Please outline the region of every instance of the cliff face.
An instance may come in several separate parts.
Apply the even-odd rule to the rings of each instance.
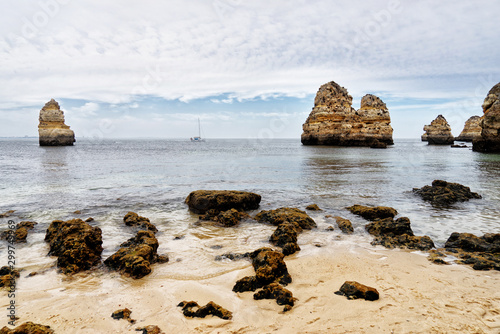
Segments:
[[[315,103],[312,111],[303,126],[303,133],[300,139],[304,145],[327,145],[350,146],[369,146],[377,141],[391,145],[393,144],[392,134],[393,130],[390,124],[390,117],[389,112],[384,102],[379,98],[370,94],[364,96],[361,101],[361,107],[358,111],[352,108],[352,98],[345,88],[332,81],[321,86],[315,98]]]
[[[61,111],[59,105],[53,98],[40,110],[38,132],[39,130],[39,142],[40,146],[64,146],[71,145],[75,142],[74,133],[70,128],[70,127],[64,124],[64,114],[62,110]]]
[[[479,116],[471,116],[465,123],[464,129],[462,131],[459,136],[454,139],[457,141],[461,141],[472,142],[475,137],[479,137],[481,135],[481,131],[482,129],[480,125],[480,120],[481,120]]]
[[[454,143],[454,137],[451,132],[451,128],[446,120],[442,115],[438,115],[436,119],[432,121],[430,125],[425,125],[423,129],[425,133],[422,137],[422,141],[428,141],[429,145],[450,145]]]
[[[488,153],[500,153],[500,83],[497,83],[489,92],[482,106],[484,113],[480,123],[481,129],[481,136],[473,140],[473,150],[476,151]]]

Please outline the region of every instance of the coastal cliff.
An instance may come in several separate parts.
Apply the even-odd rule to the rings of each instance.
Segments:
[[[74,133],[64,122],[64,114],[59,105],[54,99],[49,100],[40,111],[38,131],[39,131],[39,142],[40,146],[65,146],[72,145],[75,141]]]
[[[481,129],[480,122],[481,120],[479,116],[471,116],[465,123],[464,128],[458,137],[455,138],[456,141],[461,141],[472,142],[475,137],[479,137],[481,134],[482,127]]]
[[[473,150],[475,151],[487,153],[500,153],[500,83],[497,83],[488,93],[484,101],[482,106],[484,114],[480,122],[481,129],[481,135],[473,140]]]
[[[438,115],[436,119],[432,121],[430,125],[425,125],[423,129],[426,132],[422,136],[422,141],[427,141],[431,145],[449,145],[454,143],[454,137],[451,132],[451,128],[447,121],[442,115]]]
[[[314,107],[303,126],[303,131],[301,140],[304,145],[327,145],[350,146],[370,146],[378,142],[384,143],[389,145],[393,144],[392,134],[393,130],[390,124],[390,116],[386,104],[379,98],[370,94],[365,95],[361,101],[361,108],[358,110],[352,108],[352,98],[345,88],[332,81],[321,86],[315,98]]]

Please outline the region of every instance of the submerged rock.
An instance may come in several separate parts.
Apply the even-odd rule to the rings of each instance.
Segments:
[[[140,216],[137,213],[133,212],[128,212],[124,217],[123,219],[125,224],[128,226],[136,227],[142,230],[147,230],[151,231],[155,233],[158,232],[156,226],[152,224],[148,218]]]
[[[119,250],[104,261],[104,264],[111,269],[116,270],[127,276],[129,276],[135,279],[139,279],[147,275],[151,272],[151,264],[156,263],[163,263],[168,262],[168,257],[158,255],[157,251],[159,244],[153,232],[141,230],[132,238],[121,244]]]
[[[327,145],[350,146],[369,146],[376,140],[391,145],[393,144],[392,134],[393,130],[390,124],[390,117],[389,112],[384,102],[379,98],[370,94],[365,95],[361,100],[361,107],[358,111],[352,108],[352,98],[345,88],[332,81],[321,86],[316,95],[313,109],[303,125],[303,132],[301,136],[301,142],[305,145]]]
[[[275,299],[278,305],[285,305],[284,312],[289,311],[294,305],[295,298],[293,296],[292,292],[287,289],[282,287],[279,283],[272,283],[265,286],[254,294],[253,297],[255,300],[268,299]]]
[[[183,314],[187,317],[195,317],[204,318],[208,315],[216,316],[222,319],[228,320],[232,319],[232,313],[226,309],[215,303],[211,301],[204,306],[199,306],[197,302],[193,301],[183,301],[176,306],[182,307]]]
[[[457,263],[472,265],[472,268],[476,270],[492,270],[490,269],[500,270],[500,234],[494,234],[490,233],[479,237],[469,233],[461,233],[453,232],[445,244],[445,250],[460,259]]]
[[[45,241],[49,243],[50,248],[49,255],[58,256],[57,265],[63,273],[70,274],[89,269],[100,262],[102,250],[102,233],[100,228],[91,226],[80,219],[73,219],[66,221],[56,220],[52,222],[46,232]]]
[[[447,205],[452,204],[459,201],[467,201],[470,199],[481,199],[482,196],[474,192],[470,192],[470,188],[457,183],[451,183],[446,181],[440,180],[434,180],[431,187],[427,185],[421,188],[414,188],[413,192],[421,197],[423,200],[431,202],[434,205]]]
[[[229,227],[237,225],[243,218],[249,217],[249,215],[243,212],[241,212],[235,209],[232,209],[224,211],[219,211],[214,209],[210,209],[206,214],[199,216],[200,220],[209,220],[214,221],[225,227]]]
[[[370,301],[374,301],[379,299],[379,295],[378,291],[374,288],[364,285],[354,281],[346,281],[341,287],[339,291],[335,292],[335,294],[345,296],[349,299],[364,299]]]
[[[230,209],[243,210],[253,210],[258,208],[261,200],[261,196],[257,194],[249,192],[237,191],[200,190],[198,190],[190,193],[185,201],[191,211],[199,214],[203,214],[212,209],[219,211],[225,211]]]
[[[215,261],[221,261],[225,259],[234,260],[242,260],[240,259],[250,258],[250,252],[245,252],[247,253],[225,253],[221,255],[219,255],[215,257]]]
[[[352,224],[349,220],[343,218],[338,216],[334,216],[336,217],[332,217],[335,219],[338,226],[341,230],[344,233],[348,234],[352,234],[354,231]]]
[[[480,137],[481,135],[481,131],[482,129],[480,124],[481,118],[478,116],[471,116],[465,123],[464,128],[458,137],[455,138],[456,141],[461,141],[472,142],[476,137]]]
[[[484,114],[480,122],[481,130],[481,135],[473,139],[473,150],[476,151],[486,153],[500,153],[500,82],[491,88],[484,101],[482,106]]]
[[[392,218],[397,215],[397,211],[391,207],[379,206],[375,207],[371,207],[359,205],[355,205],[346,208],[352,213],[360,216],[368,220],[372,221],[378,219],[388,218],[388,217]]]
[[[38,127],[39,137],[39,146],[71,146],[75,141],[75,137],[74,133],[64,122],[64,114],[62,110],[60,110],[59,104],[53,99],[49,100],[40,111],[39,120],[40,122]]]
[[[281,224],[280,224],[271,236],[269,240],[271,243],[283,249],[283,255],[289,255],[301,250],[297,243],[297,237],[300,232],[302,232],[302,229],[298,223],[294,222],[289,222],[287,221]]]
[[[302,229],[311,229],[317,226],[314,220],[310,217],[305,212],[300,210],[296,208],[291,208],[283,207],[274,210],[262,211],[257,214],[255,218],[258,222],[262,222],[269,223],[276,226],[281,224],[285,222],[294,222],[298,224]]]
[[[0,330],[0,334],[52,334],[56,332],[49,327],[51,326],[40,325],[42,324],[36,324],[32,322],[26,322],[13,329],[10,329],[6,326],[1,329]]]
[[[451,132],[451,128],[446,120],[442,115],[438,115],[436,119],[432,121],[430,125],[425,125],[423,129],[425,133],[422,137],[422,141],[427,141],[429,145],[450,145],[454,143],[454,137]]]
[[[255,291],[255,290],[271,283],[276,282],[286,286],[287,284],[291,283],[292,279],[288,272],[284,259],[284,255],[281,253],[268,248],[261,248],[249,254],[256,274],[255,276],[247,276],[237,281],[233,288],[233,292]]]

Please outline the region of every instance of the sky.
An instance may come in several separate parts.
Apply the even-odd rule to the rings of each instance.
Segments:
[[[300,138],[303,124],[312,109],[316,92],[322,84],[333,81],[345,87],[353,97],[353,108],[359,108],[361,97],[368,93],[378,95],[388,105],[395,138],[417,138],[423,133],[422,128],[441,113],[446,117],[455,135],[459,134],[466,119],[473,115],[482,115],[481,105],[489,89],[500,81],[499,0],[461,1],[432,1],[374,0],[370,1],[294,0],[188,0],[127,0],[113,1],[91,0],[2,0],[0,6],[0,136],[37,136],[38,114],[43,105],[52,98],[57,100],[77,138],[187,138],[198,135],[198,118],[205,138]]]

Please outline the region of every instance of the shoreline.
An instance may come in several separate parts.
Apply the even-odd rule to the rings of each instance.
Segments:
[[[287,287],[298,300],[292,310],[286,313],[272,300],[253,300],[251,292],[235,293],[230,290],[238,278],[254,274],[250,264],[244,267],[207,278],[183,280],[164,278],[169,266],[156,266],[152,274],[140,280],[121,278],[117,274],[99,273],[80,274],[69,280],[54,270],[28,278],[22,273],[18,288],[18,325],[27,321],[48,325],[58,333],[135,333],[135,328],[148,325],[158,325],[164,332],[209,333],[225,332],[234,333],[272,332],[277,333],[461,333],[498,333],[500,329],[500,273],[496,271],[476,271],[465,265],[437,265],[428,261],[427,257],[415,252],[362,245],[346,245],[342,243],[326,245],[320,248],[312,246],[305,248],[299,254],[286,257],[285,261],[293,280]],[[211,300],[234,313],[231,321],[209,316],[203,319],[185,318],[177,304],[184,300],[195,300],[202,306]],[[344,282],[354,280],[375,288],[380,292],[380,299],[376,301],[352,300],[334,294]],[[133,325],[124,320],[111,319],[111,312],[123,307],[128,307],[137,323]],[[6,294],[1,300],[1,305],[6,307],[8,302]],[[6,316],[0,326],[8,325]]]

